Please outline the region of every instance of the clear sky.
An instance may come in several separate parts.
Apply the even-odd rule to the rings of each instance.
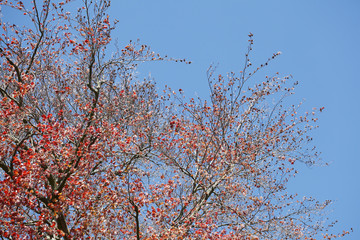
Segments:
[[[257,75],[259,79],[270,73],[274,73],[278,71],[283,75],[291,74],[299,83],[295,97],[288,100],[295,102],[305,98],[304,110],[324,106],[325,110],[319,117],[320,128],[313,133],[315,144],[322,153],[322,159],[330,163],[330,167],[301,167],[301,173],[290,183],[290,190],[306,196],[313,196],[321,200],[331,199],[335,200],[329,217],[340,220],[335,229],[339,231],[354,228],[354,234],[344,239],[360,239],[360,164],[359,160],[360,142],[360,129],[359,125],[360,111],[360,0],[304,0],[300,1],[278,0],[144,0],[113,0],[110,15],[120,20],[115,36],[119,41],[120,46],[127,44],[128,40],[140,39],[141,43],[149,45],[156,52],[176,58],[186,58],[194,63],[189,65],[166,62],[160,62],[143,65],[139,70],[143,76],[149,74],[159,82],[159,89],[166,83],[175,89],[180,88],[184,89],[187,96],[199,95],[206,96],[208,92],[206,80],[206,69],[213,63],[219,66],[219,73],[225,74],[230,71],[238,72],[243,65],[248,33],[253,32],[255,41],[252,62],[257,63],[263,62],[275,52],[280,51],[284,53],[264,71]]]
[[[113,0],[109,16],[120,21],[114,37],[118,39],[120,47],[126,45],[129,40],[140,39],[141,43],[149,45],[156,52],[176,58],[185,58],[192,61],[191,65],[169,62],[144,63],[139,71],[143,77],[149,74],[157,81],[160,89],[166,84],[175,89],[182,88],[188,96],[207,96],[208,92],[206,76],[206,71],[210,64],[218,65],[219,73],[225,74],[230,71],[238,72],[243,65],[249,32],[254,33],[254,51],[251,59],[253,63],[262,63],[275,52],[281,51],[282,55],[270,64],[268,68],[256,75],[256,79],[262,79],[266,74],[278,72],[282,75],[291,74],[295,80],[299,82],[295,97],[287,99],[295,104],[305,98],[304,111],[313,107],[325,107],[325,111],[321,114],[319,122],[320,128],[313,132],[314,143],[322,153],[322,159],[330,163],[328,167],[316,167],[308,168],[302,165],[300,173],[290,184],[290,191],[297,192],[302,196],[312,196],[320,200],[334,200],[330,217],[339,221],[334,230],[340,231],[354,228],[354,233],[344,239],[360,239],[360,139],[360,0],[198,0]]]

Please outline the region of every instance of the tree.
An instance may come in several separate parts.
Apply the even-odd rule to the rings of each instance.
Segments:
[[[316,120],[312,113],[301,116],[297,113],[298,106],[283,105],[283,99],[294,91],[288,77],[280,78],[277,74],[249,87],[250,78],[280,53],[275,54],[264,64],[252,70],[249,56],[253,42],[251,33],[244,69],[239,74],[231,73],[226,77],[216,75],[214,67],[208,70],[210,95],[208,99],[186,99],[182,90],[158,92],[154,82],[149,80],[138,81],[134,75],[137,64],[144,61],[165,60],[147,47],[131,41],[125,48],[109,54],[108,48],[116,22],[112,22],[106,12],[111,2],[106,0],[84,0],[76,15],[67,12],[70,2],[34,1],[27,7],[21,1],[1,0],[0,5],[15,9],[23,17],[31,20],[32,26],[20,27],[1,20],[0,53],[1,65],[0,106],[0,235],[2,239],[311,239],[327,229],[319,215],[330,202],[320,203],[311,198],[301,199],[286,192],[287,180],[295,174],[297,162],[314,164],[318,155],[305,147],[312,140],[307,134]],[[330,239],[334,235],[325,235]]]

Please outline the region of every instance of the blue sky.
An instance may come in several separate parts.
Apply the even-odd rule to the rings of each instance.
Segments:
[[[324,106],[325,110],[319,117],[320,128],[313,132],[314,143],[322,153],[322,159],[330,163],[329,167],[301,167],[301,173],[290,183],[290,190],[306,196],[313,196],[321,200],[335,200],[329,217],[340,220],[334,229],[340,231],[354,228],[354,234],[344,239],[360,239],[360,176],[359,172],[360,128],[358,123],[360,115],[360,83],[359,79],[360,59],[360,1],[354,0],[337,1],[331,0],[305,0],[299,1],[277,0],[191,0],[176,1],[172,0],[118,0],[112,2],[111,16],[120,20],[115,36],[121,45],[125,45],[130,39],[135,40],[139,38],[141,43],[149,45],[156,52],[176,58],[186,58],[194,63],[190,65],[168,62],[146,63],[139,70],[143,76],[149,74],[159,83],[159,87],[167,84],[175,89],[180,88],[184,89],[187,96],[199,95],[206,96],[208,92],[206,80],[206,71],[211,63],[218,65],[219,74],[231,71],[238,72],[243,65],[248,33],[253,32],[255,42],[252,63],[261,63],[277,51],[284,53],[264,71],[257,75],[259,79],[270,73],[279,72],[283,75],[291,74],[299,83],[295,97],[288,100],[296,103],[305,98],[304,110]]]
[[[339,221],[334,230],[340,231],[354,228],[354,233],[345,239],[360,239],[360,164],[359,160],[360,140],[360,125],[358,124],[360,116],[360,0],[304,0],[300,1],[278,0],[147,0],[113,0],[110,12],[111,17],[120,20],[114,38],[118,39],[120,47],[126,45],[129,40],[140,39],[141,43],[149,45],[156,52],[176,58],[185,58],[192,61],[192,65],[170,62],[145,63],[138,69],[142,76],[151,75],[158,83],[159,88],[166,84],[175,89],[182,88],[188,96],[200,95],[204,97],[208,94],[206,71],[210,64],[218,65],[218,72],[224,74],[230,71],[238,72],[243,66],[249,31],[254,34],[254,49],[251,59],[254,64],[263,62],[275,52],[281,51],[282,55],[270,64],[268,68],[258,74],[254,80],[263,78],[265,75],[277,72],[284,76],[290,74],[299,84],[296,90],[296,95],[288,100],[294,104],[305,98],[304,109],[325,107],[325,111],[320,116],[319,124],[320,128],[313,132],[314,143],[322,153],[322,159],[330,163],[329,167],[316,167],[308,168],[300,165],[301,172],[290,184],[290,191],[298,192],[300,196],[313,196],[320,200],[334,200],[330,217]]]

